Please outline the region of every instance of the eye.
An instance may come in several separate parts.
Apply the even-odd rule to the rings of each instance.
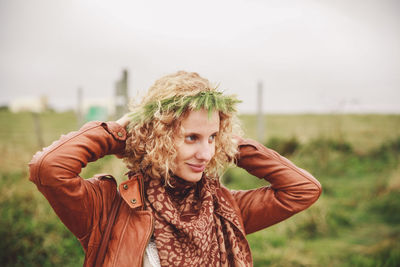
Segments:
[[[196,141],[197,140],[197,136],[195,135],[187,135],[189,136],[185,136],[185,141],[189,143],[192,143]]]
[[[210,143],[214,142],[217,134],[214,134],[210,136],[209,139],[209,143]]]

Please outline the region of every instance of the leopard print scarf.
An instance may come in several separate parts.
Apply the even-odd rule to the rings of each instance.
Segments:
[[[160,260],[162,266],[253,266],[249,246],[244,235],[238,228],[239,222],[236,214],[225,200],[216,198],[216,190],[219,185],[217,181],[204,177],[197,183],[191,183],[178,178],[171,178],[173,188],[165,186],[162,180],[145,178],[146,202],[153,212],[155,220],[154,225],[154,236]]]

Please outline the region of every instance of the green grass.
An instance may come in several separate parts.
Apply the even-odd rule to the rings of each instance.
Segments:
[[[324,192],[319,200],[309,209],[283,222],[248,236],[252,251],[255,266],[400,266],[400,160],[400,115],[373,115],[269,115],[265,116],[266,130],[263,142],[284,154],[294,162],[314,174],[322,184]],[[33,183],[29,182],[27,164],[39,147],[32,114],[26,113],[14,114],[0,110],[0,151],[2,155],[0,165],[0,266],[82,266],[83,252],[77,239],[64,227]],[[48,145],[61,135],[77,128],[75,116],[72,112],[60,113],[49,113],[39,115],[43,134],[43,144]],[[111,173],[121,182],[126,169],[121,161],[111,155],[89,165],[83,170],[82,177],[90,177],[96,173]],[[222,181],[229,187],[235,189],[245,189],[268,185],[265,181],[255,178],[237,167],[228,170]],[[255,138],[255,116],[243,115],[243,127],[247,136]]]
[[[315,115],[311,114],[293,115],[282,115],[276,114],[274,115],[267,115],[264,117],[265,133],[261,141],[264,143],[269,139],[273,137],[288,138],[295,136],[302,143],[315,139],[321,138],[337,140],[344,140],[352,144],[357,151],[365,152],[380,146],[382,142],[399,137],[400,135],[400,115],[392,115],[370,114],[366,115],[344,114],[329,114]],[[246,134],[251,137],[256,138],[256,117],[252,115],[241,115],[242,124]]]

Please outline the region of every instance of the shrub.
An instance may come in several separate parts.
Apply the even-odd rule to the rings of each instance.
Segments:
[[[288,139],[275,137],[271,137],[266,144],[266,146],[276,151],[280,154],[284,156],[289,156],[296,152],[297,150],[300,146],[300,144],[296,137],[292,137]]]
[[[79,242],[66,228],[56,216],[45,199],[37,197],[38,192],[32,190],[33,185],[28,182],[21,173],[1,175],[0,202],[0,261],[2,266],[53,266],[57,265],[68,266],[78,266],[82,265],[83,255],[83,251]]]
[[[378,197],[378,198],[371,201],[370,207],[370,211],[381,216],[382,219],[386,222],[392,224],[399,224],[400,222],[400,200],[398,192],[390,192],[388,193],[383,195]]]

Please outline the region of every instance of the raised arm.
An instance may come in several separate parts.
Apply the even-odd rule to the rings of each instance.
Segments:
[[[276,152],[267,148],[253,140],[245,139],[239,141],[239,156],[237,166],[243,168],[253,175],[266,180],[272,185],[252,190],[240,191],[234,191],[233,194],[240,208],[245,228],[247,234],[257,231],[279,222],[308,207],[318,199],[321,193],[321,185],[310,173],[296,166],[287,159]]]
[[[107,188],[116,186],[115,179],[96,179],[98,178],[84,180],[79,175],[82,168],[86,166],[88,162],[94,161],[108,154],[119,154],[123,152],[125,146],[126,132],[124,128],[119,124],[115,122],[102,123],[100,122],[91,122],[84,125],[79,131],[70,133],[62,137],[51,145],[43,150],[36,153],[29,164],[30,172],[30,180],[36,184],[38,188],[48,200],[57,214],[66,226],[80,239],[84,238],[99,220],[98,207],[101,203],[111,203],[115,195],[116,190],[106,190]],[[99,208],[108,210],[109,206],[104,206]],[[105,198],[111,201],[100,201]]]

